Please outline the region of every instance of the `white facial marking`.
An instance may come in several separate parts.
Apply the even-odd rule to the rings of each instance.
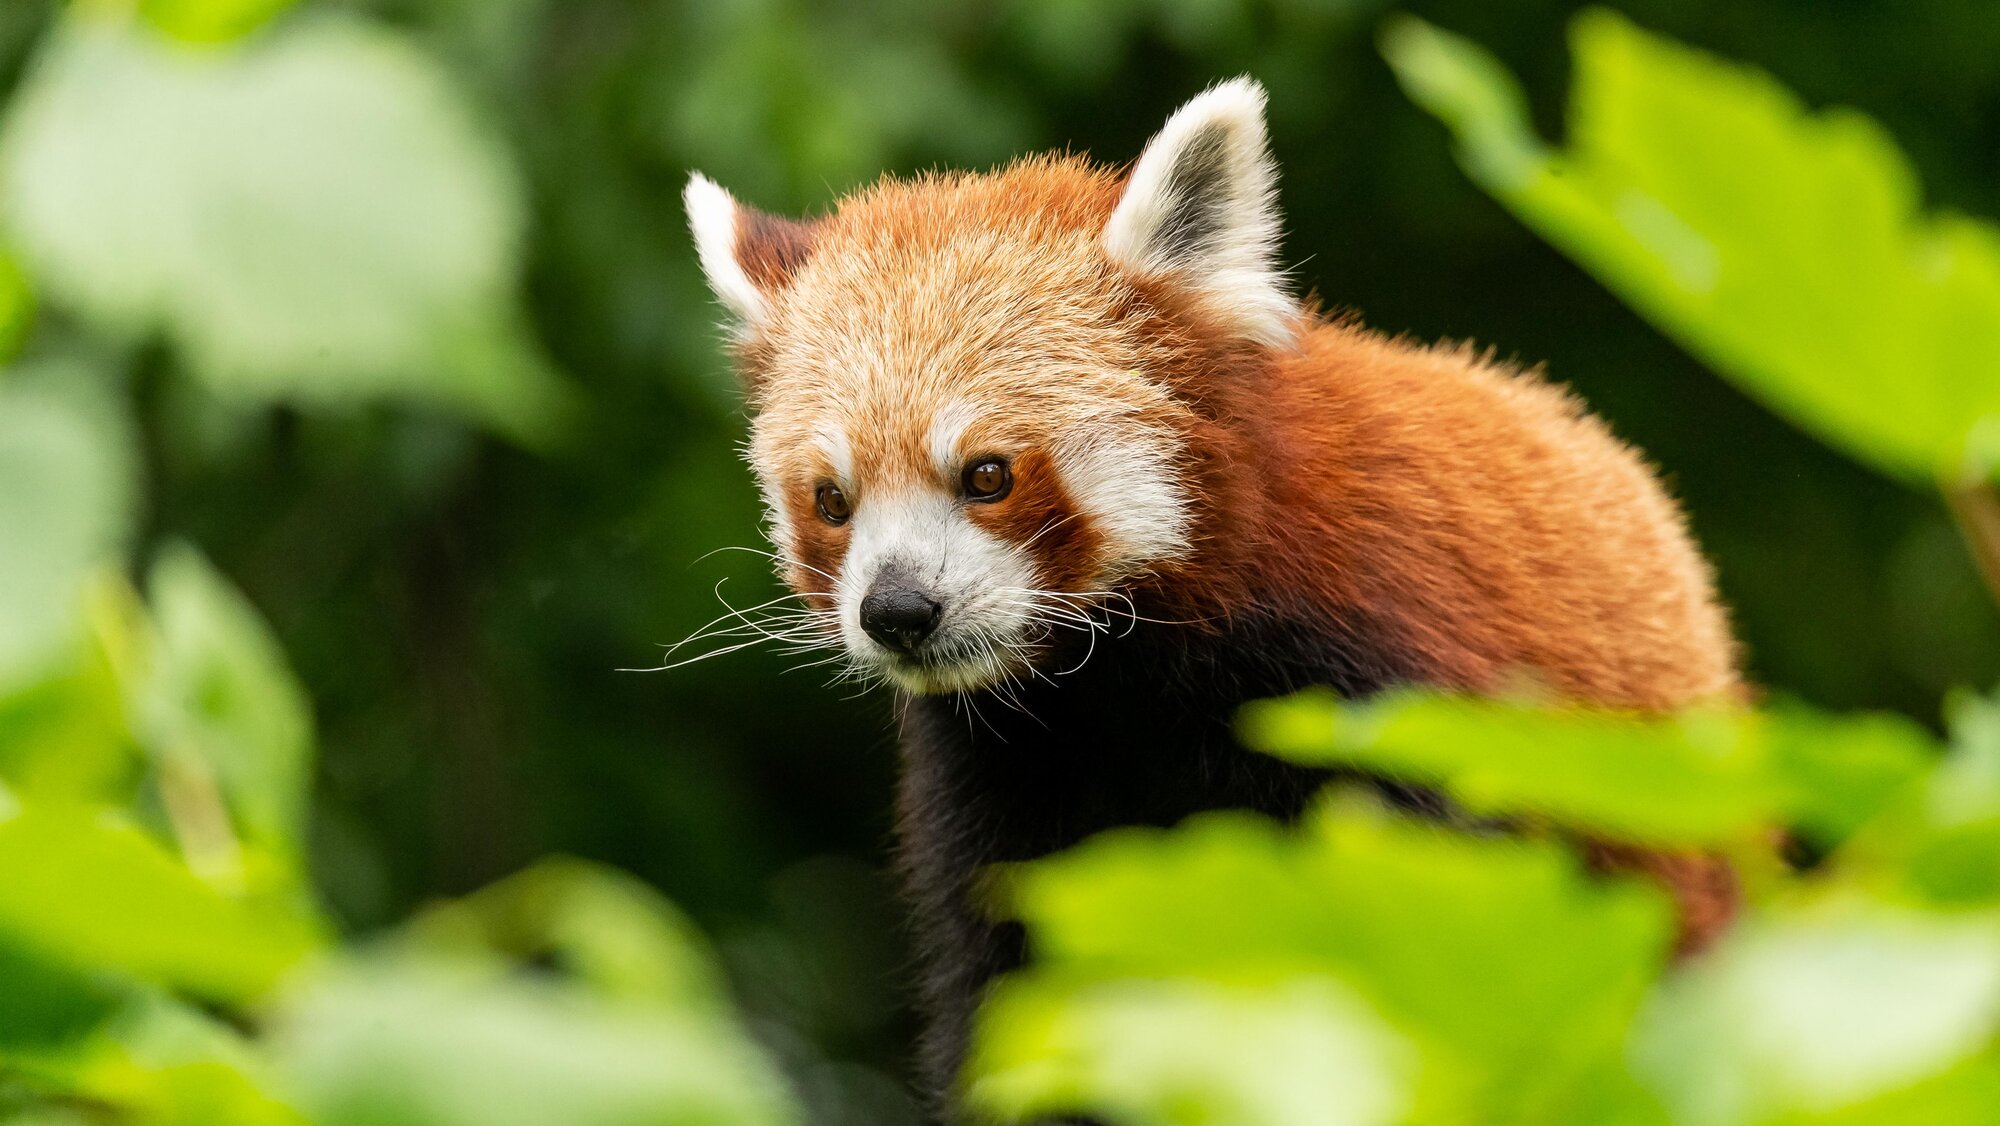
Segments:
[[[935,413],[927,438],[927,447],[933,464],[941,479],[952,480],[957,476],[966,452],[960,449],[964,433],[978,417],[978,409],[972,402],[960,399],[946,404]]]
[[[701,266],[713,291],[742,323],[743,329],[753,328],[768,316],[767,304],[762,294],[750,280],[737,259],[738,211],[736,201],[728,192],[700,173],[693,173],[684,191],[683,199]]]
[[[1028,624],[1027,594],[1035,585],[1034,565],[1025,553],[974,525],[951,496],[933,487],[915,486],[892,494],[872,493],[855,509],[847,554],[834,592],[845,644],[906,689],[920,693],[959,690],[982,686],[1002,676],[1012,664],[1007,647],[1020,644]],[[927,664],[900,661],[866,634],[860,623],[860,604],[878,578],[891,567],[943,609],[937,630],[926,643]]]
[[[832,469],[834,480],[846,488],[853,488],[855,480],[851,445],[843,428],[831,422],[821,424],[814,432],[814,444],[826,458]]]
[[[766,480],[760,475],[758,481],[767,517],[766,532],[781,558],[789,562],[795,558],[794,553],[797,545],[796,534],[783,501],[780,485]]]
[[[1175,445],[1166,436],[1107,425],[1077,428],[1057,443],[1055,459],[1070,497],[1104,539],[1113,564],[1100,582],[1117,582],[1150,565],[1173,560],[1189,550],[1189,512],[1191,504],[1174,465]]]

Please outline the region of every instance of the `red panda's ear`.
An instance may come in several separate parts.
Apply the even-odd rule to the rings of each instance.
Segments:
[[[771,297],[783,288],[811,251],[816,231],[816,222],[784,219],[739,204],[728,192],[700,173],[693,173],[682,195],[702,268],[716,297],[733,313],[740,333],[752,332],[769,317]]]
[[[1191,292],[1207,311],[1245,338],[1276,347],[1292,342],[1298,309],[1275,262],[1281,228],[1275,192],[1276,170],[1267,150],[1263,88],[1249,78],[1239,78],[1212,87],[1178,110],[1148,145],[1128,176],[1121,199],[1102,233],[1101,243],[1111,261],[1141,277],[1163,277]]]

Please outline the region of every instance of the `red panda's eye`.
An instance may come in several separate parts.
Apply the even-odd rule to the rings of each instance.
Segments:
[[[845,524],[852,515],[851,506],[841,489],[831,484],[821,484],[816,491],[815,498],[818,512],[825,521],[835,526]]]
[[[990,458],[975,462],[966,468],[962,477],[962,485],[965,495],[970,499],[982,501],[996,501],[1010,492],[1012,481],[1010,467],[1004,459]]]

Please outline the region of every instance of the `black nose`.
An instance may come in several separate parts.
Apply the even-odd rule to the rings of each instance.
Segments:
[[[941,617],[943,607],[921,592],[899,582],[878,581],[862,601],[860,608],[860,624],[869,636],[886,647],[907,654],[913,653],[935,629]]]

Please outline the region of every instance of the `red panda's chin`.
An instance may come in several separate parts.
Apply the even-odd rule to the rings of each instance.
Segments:
[[[878,649],[868,657],[868,663],[898,689],[916,695],[940,695],[975,691],[990,687],[1026,670],[1017,659],[1008,655],[1005,648],[996,646],[967,652],[921,652],[913,657]]]
[[[876,666],[891,683],[906,692],[917,695],[937,695],[974,691],[988,687],[1004,679],[1009,670],[990,659],[984,658],[946,662],[935,662],[899,657],[892,657],[878,662]]]

